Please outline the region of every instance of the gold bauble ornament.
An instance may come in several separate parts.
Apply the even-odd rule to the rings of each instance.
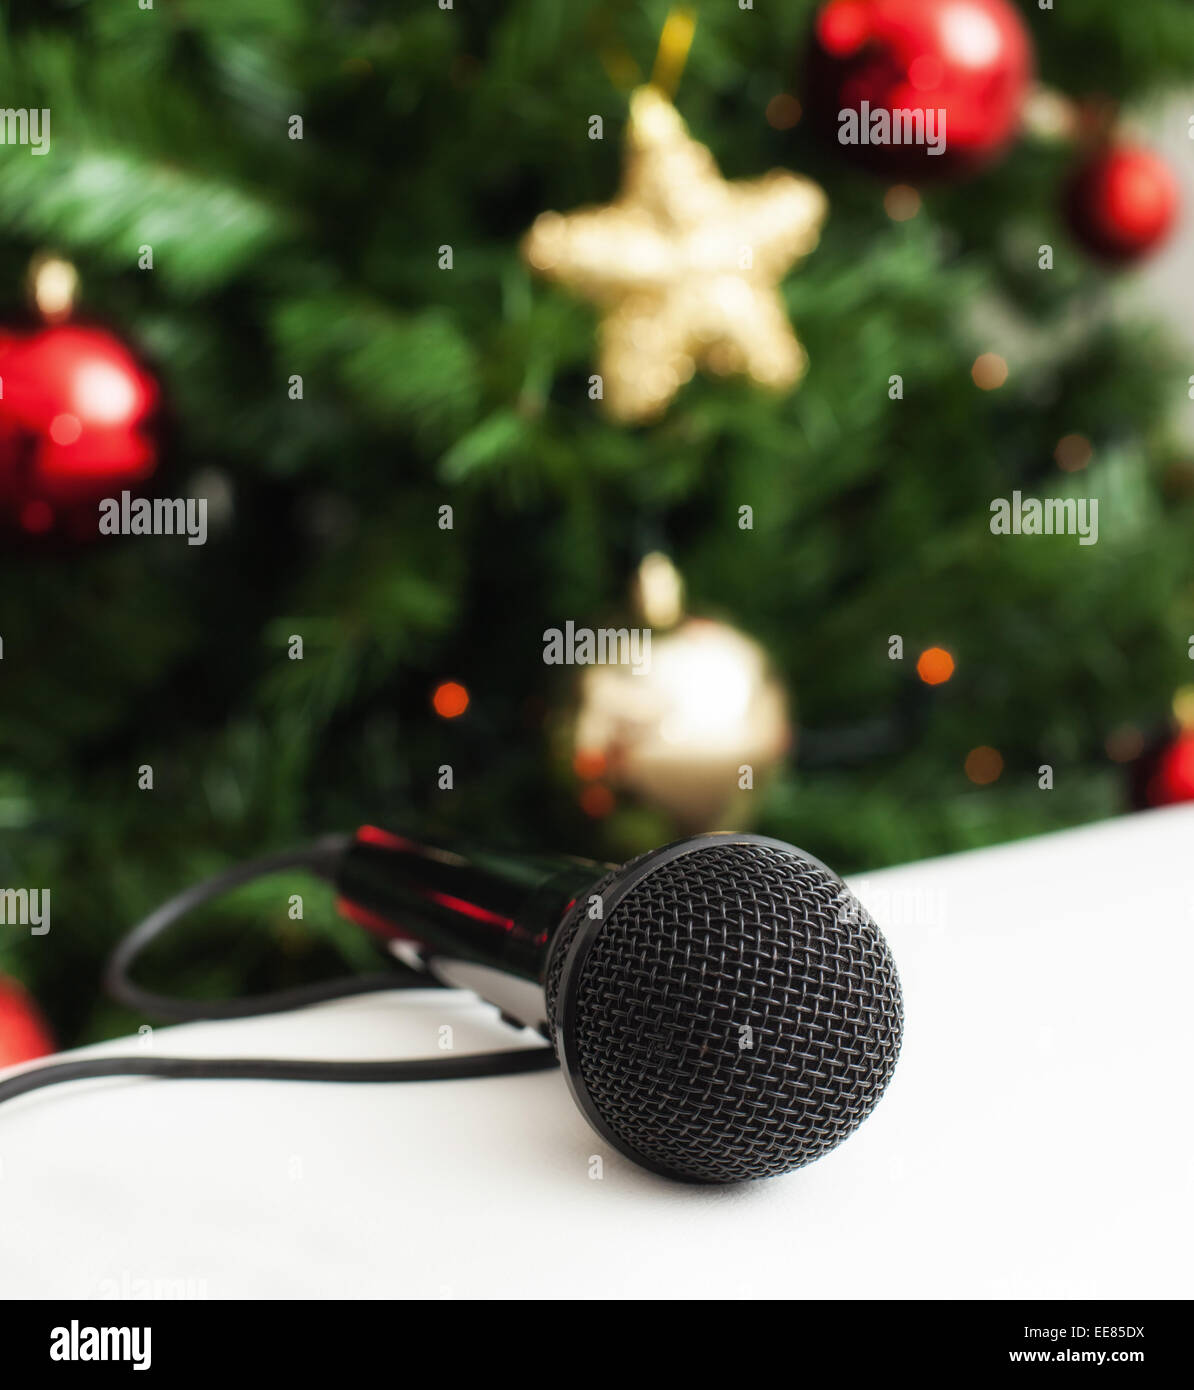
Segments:
[[[815,249],[828,204],[822,189],[809,179],[779,169],[753,181],[725,182],[708,148],[692,139],[674,105],[654,86],[646,84],[631,94],[622,189],[612,204],[566,214],[547,212],[538,217],[522,244],[528,264],[603,307],[599,365],[606,408],[620,421],[639,424],[659,415],[698,365],[720,374],[743,373],[764,387],[794,386],[806,370],[807,358],[786,317],[777,286],[794,262]]]
[[[637,675],[627,666],[593,666],[583,673],[575,735],[575,765],[669,813],[683,832],[745,826],[760,782],[788,750],[792,740],[784,689],[770,672],[763,648],[734,628],[715,620],[688,618],[673,630],[653,638],[649,669]]]

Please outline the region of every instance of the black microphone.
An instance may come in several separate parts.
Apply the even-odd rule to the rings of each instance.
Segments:
[[[655,1173],[696,1182],[723,1183],[774,1175],[806,1164],[841,1143],[874,1108],[890,1080],[899,1052],[903,1022],[901,986],[888,946],[878,928],[847,886],[819,860],[777,839],[726,832],[698,835],[649,852],[620,867],[563,857],[517,857],[464,846],[438,846],[408,835],[366,825],[343,854],[335,876],[341,912],[387,940],[395,954],[447,985],[472,989],[511,1021],[537,1028],[553,1043],[573,1097],[591,1124],[616,1149]]]

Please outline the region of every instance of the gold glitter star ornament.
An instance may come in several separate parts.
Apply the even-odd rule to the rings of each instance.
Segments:
[[[530,267],[601,305],[600,370],[605,405],[612,415],[626,423],[645,422],[661,414],[698,365],[718,374],[745,374],[762,386],[780,389],[796,385],[807,367],[807,356],[789,324],[777,288],[791,266],[815,248],[828,207],[824,191],[809,179],[778,169],[755,181],[725,182],[708,148],[692,139],[674,105],[655,87],[644,86],[632,92],[622,188],[614,203],[564,215],[549,211],[538,217],[522,243]]]

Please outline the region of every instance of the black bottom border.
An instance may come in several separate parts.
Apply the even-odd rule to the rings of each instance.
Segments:
[[[789,1301],[758,1298],[717,1304],[673,1302],[647,1345],[658,1349],[658,1364],[673,1382],[688,1369],[707,1380],[714,1346],[721,1375],[774,1375],[777,1359],[793,1375],[922,1369],[956,1375],[979,1369],[1032,1375],[1066,1369],[1114,1374],[1178,1364],[1190,1337],[1189,1301]],[[323,1371],[368,1370],[372,1379],[404,1332],[426,1351],[440,1321],[437,1312],[423,1311],[411,1330],[393,1319],[391,1300],[303,1301],[145,1300],[131,1298],[84,1302],[10,1301],[0,1313],[0,1339],[6,1376],[22,1371],[45,1374],[142,1380],[214,1377],[250,1367],[311,1378]],[[444,1350],[444,1369],[459,1373],[471,1359],[505,1376],[525,1357],[543,1366],[546,1339],[568,1334],[573,1316],[587,1345],[593,1334],[593,1303],[561,1300],[528,1318],[523,1299],[510,1315],[496,1290],[492,1310],[462,1311],[461,1300],[432,1300],[456,1332]],[[611,1323],[605,1336],[633,1338],[641,1378],[644,1333],[656,1301],[632,1321]],[[491,1335],[493,1317],[519,1327],[527,1345],[513,1363],[507,1337]],[[460,1323],[475,1318],[480,1324],[476,1338],[459,1338]]]

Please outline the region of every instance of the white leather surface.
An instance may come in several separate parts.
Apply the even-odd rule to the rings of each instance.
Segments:
[[[856,1135],[831,1155],[789,1176],[730,1189],[670,1185],[606,1150],[575,1110],[559,1074],[394,1086],[108,1080],[43,1091],[0,1107],[0,1297],[45,1296],[640,1297],[1190,1297],[1194,1165],[1190,1083],[1194,974],[1194,808],[1174,808],[1017,845],[892,870],[852,881],[887,933],[902,974],[908,1014],[904,1052],[888,1095]],[[372,995],[283,1017],[158,1030],[152,1044],[160,1053],[386,1057],[434,1053],[440,1025],[452,1024],[458,1051],[509,1046],[514,1035],[465,994]],[[604,1178],[590,1178],[590,1155],[604,1156]],[[135,1039],[91,1051],[127,1051]]]

